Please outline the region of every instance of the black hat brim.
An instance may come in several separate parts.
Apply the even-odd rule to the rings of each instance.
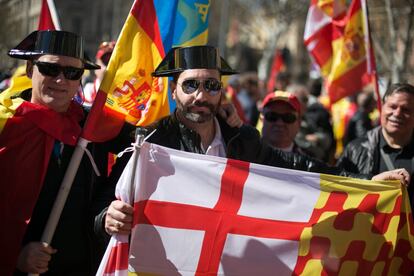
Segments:
[[[221,75],[228,75],[237,74],[238,72],[232,69],[228,64],[218,53],[218,49],[214,47],[205,45],[206,46],[198,46],[182,47],[172,48],[151,75],[155,77],[166,77],[175,75],[189,69],[214,69],[219,71]]]
[[[100,66],[89,60],[83,51],[83,43],[80,36],[73,33],[61,31],[34,31],[24,39],[15,47],[8,52],[9,57],[26,60],[31,60],[41,55],[47,54],[67,56],[79,59],[83,62],[85,69],[92,70],[99,69]]]

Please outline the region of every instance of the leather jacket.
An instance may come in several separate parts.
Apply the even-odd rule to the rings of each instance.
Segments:
[[[367,135],[356,139],[349,143],[345,148],[342,154],[338,160],[337,165],[341,167],[350,172],[356,173],[373,174],[379,174],[379,148],[378,148],[380,136],[381,127],[377,127],[367,132]]]
[[[338,167],[331,167],[320,161],[300,154],[283,152],[270,146],[262,141],[259,132],[254,128],[248,125],[244,125],[239,128],[233,128],[226,124],[226,122],[219,117],[217,117],[225,144],[226,158],[236,159],[244,161],[291,169],[337,175],[348,176],[353,176],[361,178],[368,178],[371,176],[350,173]],[[197,153],[203,153],[200,145],[201,137],[193,130],[189,129],[178,121],[175,114],[165,117],[156,123],[146,128],[148,134],[154,130],[156,130],[147,141],[174,149]]]

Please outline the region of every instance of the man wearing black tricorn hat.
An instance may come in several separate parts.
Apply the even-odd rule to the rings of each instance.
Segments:
[[[189,152],[218,156],[274,166],[333,174],[350,175],[339,168],[329,167],[319,161],[295,154],[282,152],[261,142],[260,136],[257,130],[249,126],[231,127],[218,115],[222,96],[221,75],[236,74],[219,54],[217,48],[210,46],[191,46],[193,47],[175,48],[170,51],[153,73],[153,77],[172,77],[173,80],[170,84],[173,99],[176,101],[177,107],[174,113],[164,118],[147,128],[149,133],[155,130],[147,141],[153,143],[172,148]],[[131,227],[133,208],[129,205],[121,201],[115,200],[110,204],[105,217],[105,229],[107,233],[129,234]],[[112,171],[112,178],[117,181],[130,156],[125,155],[117,161]],[[380,176],[381,179],[391,178],[402,179],[406,176],[406,170],[403,177],[396,172]]]
[[[97,180],[89,161],[85,157],[80,166],[51,244],[47,245],[39,242],[46,223],[81,130],[81,126],[84,115],[82,107],[72,99],[79,89],[81,76],[86,68],[92,70],[100,68],[84,56],[83,42],[80,36],[71,32],[57,31],[34,31],[8,53],[10,57],[27,60],[26,72],[32,83],[32,89],[24,91],[19,96],[12,99],[4,99],[0,106],[0,156],[2,183],[0,187],[0,215],[3,221],[1,237],[0,275],[11,275],[16,267],[15,274],[24,273],[43,273],[47,271],[51,275],[92,275],[96,270],[96,265],[90,256],[94,256],[91,234],[93,227],[91,209],[94,186],[89,185]],[[100,171],[105,174],[107,152],[102,145],[92,145],[90,149],[93,153]]]

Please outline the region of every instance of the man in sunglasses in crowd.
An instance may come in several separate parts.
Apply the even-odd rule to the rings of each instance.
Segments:
[[[84,57],[82,38],[76,34],[62,31],[35,31],[9,52],[10,57],[27,60],[27,76],[32,80],[32,89],[22,92],[19,97],[2,101],[0,123],[2,127],[0,138],[0,156],[2,183],[0,190],[0,214],[2,220],[0,268],[0,275],[11,275],[16,267],[15,274],[42,273],[48,271],[50,275],[93,275],[104,250],[96,252],[98,247],[92,238],[93,222],[92,200],[100,179],[96,176],[88,159],[84,158],[81,163],[53,239],[51,246],[39,242],[79,135],[84,117],[83,108],[72,99],[79,88],[84,69],[96,70],[100,67]],[[101,173],[105,176],[108,155],[107,146],[101,143],[88,146]]]
[[[297,97],[293,94],[288,92],[278,90],[268,94],[264,99],[262,103],[261,118],[263,124],[262,131],[262,139],[270,145],[283,151],[305,154],[302,150],[295,142],[295,138],[300,129],[301,119],[301,105]]]
[[[175,48],[170,51],[153,73],[153,77],[172,77],[173,81],[170,84],[173,98],[177,105],[175,112],[147,128],[148,134],[155,130],[147,141],[171,148],[190,152],[224,157],[279,167],[342,175],[350,175],[339,168],[330,167],[319,161],[304,156],[291,153],[287,153],[271,147],[262,141],[258,131],[254,128],[246,125],[231,127],[218,115],[222,96],[221,75],[236,74],[219,54],[217,48],[210,46],[191,46],[193,47]],[[129,234],[132,226],[133,207],[119,200],[114,200],[102,214],[102,221],[96,221],[100,226],[104,226],[107,233]],[[111,175],[112,184],[115,185],[131,154],[125,154],[122,158],[118,158]],[[405,170],[397,170],[374,177],[374,179],[399,179],[407,183],[408,174]]]

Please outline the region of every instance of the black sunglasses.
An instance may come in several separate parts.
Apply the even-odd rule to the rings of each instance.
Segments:
[[[200,84],[203,84],[203,87],[206,92],[210,94],[209,95],[213,96],[217,95],[220,91],[222,87],[222,83],[219,80],[215,79],[207,79],[203,81],[202,80],[192,79],[188,79],[183,81],[180,85],[182,88],[184,93],[188,94],[192,94],[193,93],[199,89]]]
[[[297,116],[294,114],[290,113],[286,113],[282,114],[274,112],[268,112],[264,114],[264,116],[265,120],[269,122],[275,122],[280,119],[285,123],[289,124],[293,123],[297,120]]]
[[[79,80],[82,76],[84,72],[84,68],[79,68],[68,66],[62,66],[56,63],[42,62],[36,60],[32,63],[38,67],[39,71],[42,75],[53,77],[57,77],[62,71],[64,76],[64,77],[69,80]]]

